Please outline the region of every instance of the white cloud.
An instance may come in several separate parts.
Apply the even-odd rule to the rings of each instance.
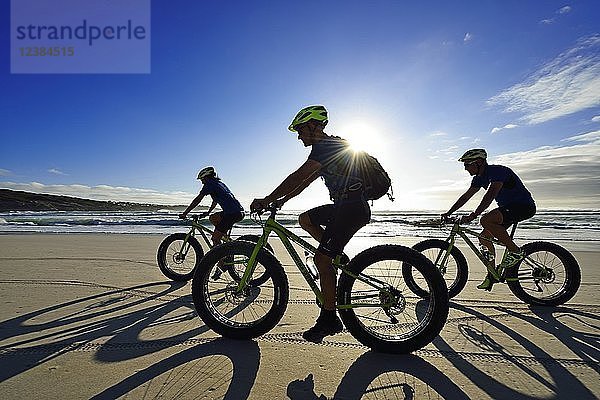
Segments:
[[[507,154],[496,157],[491,161],[512,167],[523,180],[536,199],[539,207],[577,207],[600,208],[600,153],[600,131],[594,131],[566,138],[563,142],[571,143],[565,146],[544,146],[528,151]]]
[[[539,208],[600,208],[600,130],[572,136],[562,140],[566,145],[558,146],[543,146],[527,151],[504,154],[491,157],[490,163],[505,165],[513,169],[521,178],[534,197]],[[435,186],[417,191],[428,201],[440,205],[451,204],[465,191],[469,184],[469,178],[462,175],[455,180],[440,182]],[[480,200],[480,196],[476,196],[477,200],[466,205],[466,209],[476,206]]]
[[[473,41],[473,35],[471,33],[467,32],[464,37],[462,41],[466,43],[471,41],[472,39]]]
[[[443,149],[440,149],[436,151],[437,153],[446,154],[446,155],[455,153],[456,149],[457,151],[459,147],[456,145],[452,145],[448,147]]]
[[[176,205],[189,204],[195,195],[190,193],[177,191],[173,192],[159,192],[155,190],[124,187],[117,187],[105,185],[89,186],[76,184],[68,185],[47,185],[37,182],[24,183],[4,182],[0,182],[0,187],[9,189],[40,193],[69,196],[104,201],[116,201],[157,204],[166,205]]]
[[[512,124],[508,124],[502,127],[494,127],[491,131],[492,134],[494,134],[499,132],[503,130],[509,129],[513,129],[518,127],[520,125]]]
[[[570,137],[560,140],[562,141],[566,141],[573,142],[571,141],[586,142],[596,142],[600,141],[600,130],[596,130],[598,131],[594,131]]]
[[[593,122],[600,122],[600,116],[595,116],[590,120]]]
[[[568,14],[572,9],[573,8],[567,5],[555,11],[555,14],[559,15],[556,17],[544,19],[540,21],[541,24],[548,25],[552,24],[557,20],[555,19],[560,18],[560,15]]]
[[[488,105],[501,106],[505,112],[516,112],[524,115],[520,119],[529,124],[537,124],[568,115],[593,107],[600,105],[600,48],[600,35],[595,35],[578,40],[575,47],[564,52],[554,59],[544,65],[522,83],[517,84],[505,90],[488,100]]]
[[[572,8],[571,7],[567,5],[558,10],[557,11],[558,14],[565,14],[570,12]]]
[[[48,172],[52,174],[64,176],[68,175],[61,171],[56,168],[50,168],[52,169],[48,169]]]
[[[4,169],[0,169],[0,176],[7,176],[11,174],[11,171]]]
[[[435,132],[434,132],[428,135],[431,137],[434,137],[447,136],[447,133],[441,131],[437,131]]]

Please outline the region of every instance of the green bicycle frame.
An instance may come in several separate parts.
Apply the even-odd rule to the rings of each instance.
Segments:
[[[455,244],[456,236],[457,234],[463,239],[484,265],[489,272],[498,280],[503,281],[504,279],[504,270],[498,271],[494,268],[490,268],[488,260],[483,255],[479,249],[467,235],[469,235],[483,239],[497,245],[504,246],[501,242],[494,238],[488,238],[483,236],[479,233],[471,229],[462,227],[458,223],[454,223],[450,234],[445,241],[449,244],[445,254],[439,253],[435,261],[434,265],[446,265],[450,253]],[[503,257],[506,256],[506,252],[505,252]],[[515,229],[513,227],[513,235]]]
[[[212,247],[212,243],[207,235],[208,234],[212,235],[214,233],[210,229],[200,224],[197,217],[194,217],[191,221],[192,224],[190,230],[186,235],[180,253],[187,257],[187,253],[188,253],[191,246],[189,242],[189,237],[195,237],[197,230],[205,242],[206,246],[210,248]],[[230,235],[226,234],[222,236],[222,240],[226,242],[231,241]]]
[[[282,243],[320,303],[323,304],[323,295],[316,281],[312,276],[309,270],[292,244],[293,241],[305,250],[314,255],[318,251],[315,247],[292,232],[284,227],[276,221],[272,212],[271,216],[267,219],[263,228],[263,233],[254,248],[247,265],[244,273],[238,285],[237,289],[240,293],[250,280],[257,263],[257,257],[260,250],[267,242],[269,236],[273,231],[279,237]],[[371,285],[377,289],[381,289],[387,287],[385,283],[375,278],[361,274],[357,275],[350,271],[342,265],[339,256],[333,260],[333,266],[341,272],[349,275],[356,279]],[[372,303],[359,304],[355,303],[351,305],[338,305],[337,309],[343,309],[361,307],[373,307]],[[377,297],[377,295],[363,297]],[[385,303],[379,306],[386,307]]]

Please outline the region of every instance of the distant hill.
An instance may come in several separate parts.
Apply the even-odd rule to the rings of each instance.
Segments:
[[[143,204],[127,202],[99,201],[66,196],[33,193],[6,189],[0,189],[0,212],[15,211],[155,211],[161,209],[181,209],[186,206],[169,206],[149,204]]]

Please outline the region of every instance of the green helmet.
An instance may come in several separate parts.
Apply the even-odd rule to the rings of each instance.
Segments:
[[[487,157],[487,152],[483,149],[471,149],[467,151],[457,160],[460,162],[466,162],[475,160],[479,158],[484,159],[484,161]]]
[[[288,128],[291,132],[296,132],[296,126],[307,122],[311,120],[315,120],[320,122],[324,125],[326,125],[328,121],[328,113],[324,106],[320,105],[312,105],[304,108],[297,113],[293,120]]]
[[[216,177],[216,172],[214,167],[210,166],[208,166],[199,171],[197,178],[197,179],[201,179],[207,177]]]

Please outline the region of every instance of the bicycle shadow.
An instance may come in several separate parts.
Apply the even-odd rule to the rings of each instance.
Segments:
[[[210,398],[237,399],[248,398],[251,390],[254,385],[260,364],[260,350],[257,343],[253,341],[239,341],[222,338],[198,345],[177,353],[133,374],[116,384],[95,395],[92,399],[118,398],[127,394],[132,395],[136,388],[145,389],[144,397],[186,398],[190,395],[195,398],[204,396]],[[169,373],[164,381],[154,385],[159,393],[153,393],[149,396],[149,387],[154,380],[165,373]],[[217,394],[226,384],[227,388],[224,395]],[[226,357],[228,361],[219,361],[218,356]],[[226,368],[230,360],[231,372]],[[202,359],[206,359],[203,365],[198,365]],[[188,363],[195,364],[188,367]]]
[[[332,399],[360,399],[366,396],[377,398],[391,398],[416,399],[433,396],[434,392],[441,398],[448,399],[469,399],[466,393],[443,372],[417,355],[395,355],[379,353],[368,351],[359,357],[349,368],[340,382]],[[318,396],[314,391],[314,381],[311,373],[307,378],[290,382],[287,389],[287,395],[292,400],[326,400],[326,396],[322,394]]]
[[[116,289],[51,306],[0,322],[0,340],[11,342],[0,347],[0,358],[11,358],[0,371],[0,382],[24,372],[76,348],[82,348],[91,343],[102,342],[103,338],[110,337],[109,341],[99,346],[111,347],[114,343],[123,343],[134,341],[141,344],[135,352],[97,352],[98,361],[111,362],[138,357],[161,350],[166,342],[182,342],[208,330],[205,326],[199,326],[189,299],[179,298],[169,301],[156,302],[161,298],[184,286],[180,283],[166,282],[156,282],[120,289]],[[140,339],[141,332],[148,327],[172,323],[174,318],[194,320],[190,324],[193,328],[161,339],[149,340]],[[168,286],[163,290],[135,295],[135,291],[163,286]],[[175,313],[177,317],[164,318]]]
[[[43,308],[5,321],[0,322],[0,340],[9,341],[7,345],[0,346],[0,357],[3,367],[0,371],[0,383],[77,349],[89,349],[94,351],[94,359],[103,363],[115,363],[150,355],[182,343],[208,331],[196,315],[190,295],[167,300],[163,299],[188,283],[168,282],[151,283],[111,290]],[[150,391],[158,391],[157,396],[179,396],[193,390],[194,397],[199,390],[206,390],[208,398],[217,391],[224,392],[224,398],[238,398],[242,394],[248,395],[255,381],[260,362],[260,352],[257,344],[252,341],[243,342],[224,339],[216,339],[183,350],[131,375],[97,394],[94,398],[116,398],[143,386],[154,386]],[[159,385],[151,385],[163,372],[168,374]],[[167,286],[155,292],[147,289],[154,289]],[[179,333],[173,334],[174,326]],[[206,361],[200,366],[202,358]]]
[[[496,329],[523,347],[534,358],[540,361],[535,368],[522,357],[515,356],[492,336],[487,333],[468,324],[459,324],[458,328],[463,337],[483,350],[491,353],[486,354],[476,353],[482,360],[489,356],[491,362],[497,356],[501,361],[508,363],[519,371],[519,381],[529,377],[538,386],[552,393],[558,398],[595,398],[592,392],[570,371],[554,359],[554,357],[533,341],[514,331],[499,321],[469,307],[451,302],[451,309],[457,310],[476,317],[479,324],[485,323]],[[504,382],[478,368],[459,352],[455,351],[442,337],[438,337],[432,342],[445,356],[447,360],[474,384],[486,393],[492,398],[524,398],[524,394],[506,384],[506,376]],[[512,312],[508,314],[517,317],[556,337],[557,333],[556,325],[538,323],[522,314]],[[581,336],[576,332],[570,332],[576,335],[570,340],[563,339],[575,348],[582,350],[588,347],[578,342],[577,336]],[[505,308],[495,307],[497,311],[508,312]],[[538,371],[543,368],[543,373]]]
[[[600,334],[576,330],[560,320],[563,319],[570,319],[575,323],[600,333],[600,317],[596,314],[574,309],[567,306],[554,307],[556,308],[538,307],[531,307],[530,309],[537,318],[524,314],[515,313],[514,311],[500,307],[498,309],[533,326],[552,335],[578,356],[582,360],[586,362],[598,372],[600,368],[598,361],[600,358],[600,349],[598,346],[600,339]],[[595,322],[599,322],[598,324],[587,322],[584,318]]]

